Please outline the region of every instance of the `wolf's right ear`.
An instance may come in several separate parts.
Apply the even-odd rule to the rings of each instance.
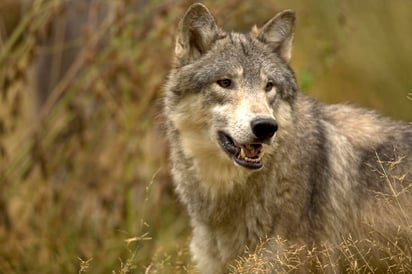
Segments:
[[[295,12],[292,10],[284,10],[278,14],[270,20],[258,31],[257,36],[258,39],[268,45],[276,52],[287,62],[289,62],[291,57],[292,45],[294,33],[295,25]]]
[[[175,61],[180,64],[185,64],[199,57],[210,49],[214,41],[218,38],[220,31],[217,26],[214,17],[204,5],[199,3],[196,3],[189,7],[184,16],[179,23],[175,47]]]

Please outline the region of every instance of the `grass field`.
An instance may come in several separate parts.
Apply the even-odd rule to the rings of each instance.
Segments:
[[[97,28],[82,28],[80,39],[52,48],[43,47],[56,23],[65,14],[61,1],[34,1],[27,7],[17,1],[4,0],[0,5],[1,34],[0,51],[0,273],[195,273],[188,252],[190,229],[187,215],[174,194],[169,172],[168,151],[163,129],[161,109],[162,86],[169,70],[173,49],[175,25],[191,1],[91,1],[90,14],[101,5],[107,6],[104,17],[97,20]],[[412,38],[410,34],[412,2],[398,1],[330,1],[322,0],[296,1],[251,1],[225,0],[219,2],[205,1],[225,28],[246,31],[255,23],[260,25],[282,8],[294,8],[297,12],[297,28],[292,66],[304,91],[326,102],[350,102],[376,109],[395,118],[412,121]],[[59,78],[45,102],[40,107],[34,85],[38,59],[45,50],[60,51],[67,47],[79,48],[79,52],[68,72]]]

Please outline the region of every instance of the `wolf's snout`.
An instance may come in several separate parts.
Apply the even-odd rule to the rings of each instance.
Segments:
[[[256,119],[251,122],[251,126],[253,134],[260,140],[265,141],[273,137],[276,132],[278,128],[278,126],[275,120],[270,118],[259,118],[257,119]]]

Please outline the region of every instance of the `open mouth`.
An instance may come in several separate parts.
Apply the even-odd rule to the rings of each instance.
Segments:
[[[232,138],[226,134],[219,131],[218,134],[218,139],[220,144],[222,148],[234,161],[236,163],[241,166],[251,169],[259,169],[263,167],[262,158],[263,154],[262,148],[262,144],[240,144]]]

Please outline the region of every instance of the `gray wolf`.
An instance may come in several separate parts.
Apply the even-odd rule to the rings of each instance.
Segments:
[[[289,64],[294,33],[295,13],[290,10],[280,12],[259,29],[255,27],[247,34],[225,31],[218,27],[213,16],[203,4],[193,4],[179,22],[176,39],[174,64],[165,87],[165,110],[167,133],[171,149],[172,173],[177,193],[188,211],[193,229],[193,237],[190,247],[193,258],[201,273],[227,273],[251,251],[262,245],[266,251],[258,253],[269,262],[263,272],[312,271],[340,272],[349,271],[356,265],[364,264],[371,273],[380,269],[387,270],[400,264],[394,256],[386,263],[379,259],[388,245],[410,258],[411,250],[412,198],[408,190],[412,182],[412,126],[406,122],[394,121],[369,110],[348,105],[326,105],[301,93]],[[304,246],[307,252],[297,257],[302,263],[289,265],[278,261],[293,246]],[[325,257],[319,253],[314,259],[307,259],[309,251],[327,250]],[[354,244],[346,246],[353,251],[348,259],[346,250],[338,247],[350,240]],[[403,265],[411,266],[410,260]]]

